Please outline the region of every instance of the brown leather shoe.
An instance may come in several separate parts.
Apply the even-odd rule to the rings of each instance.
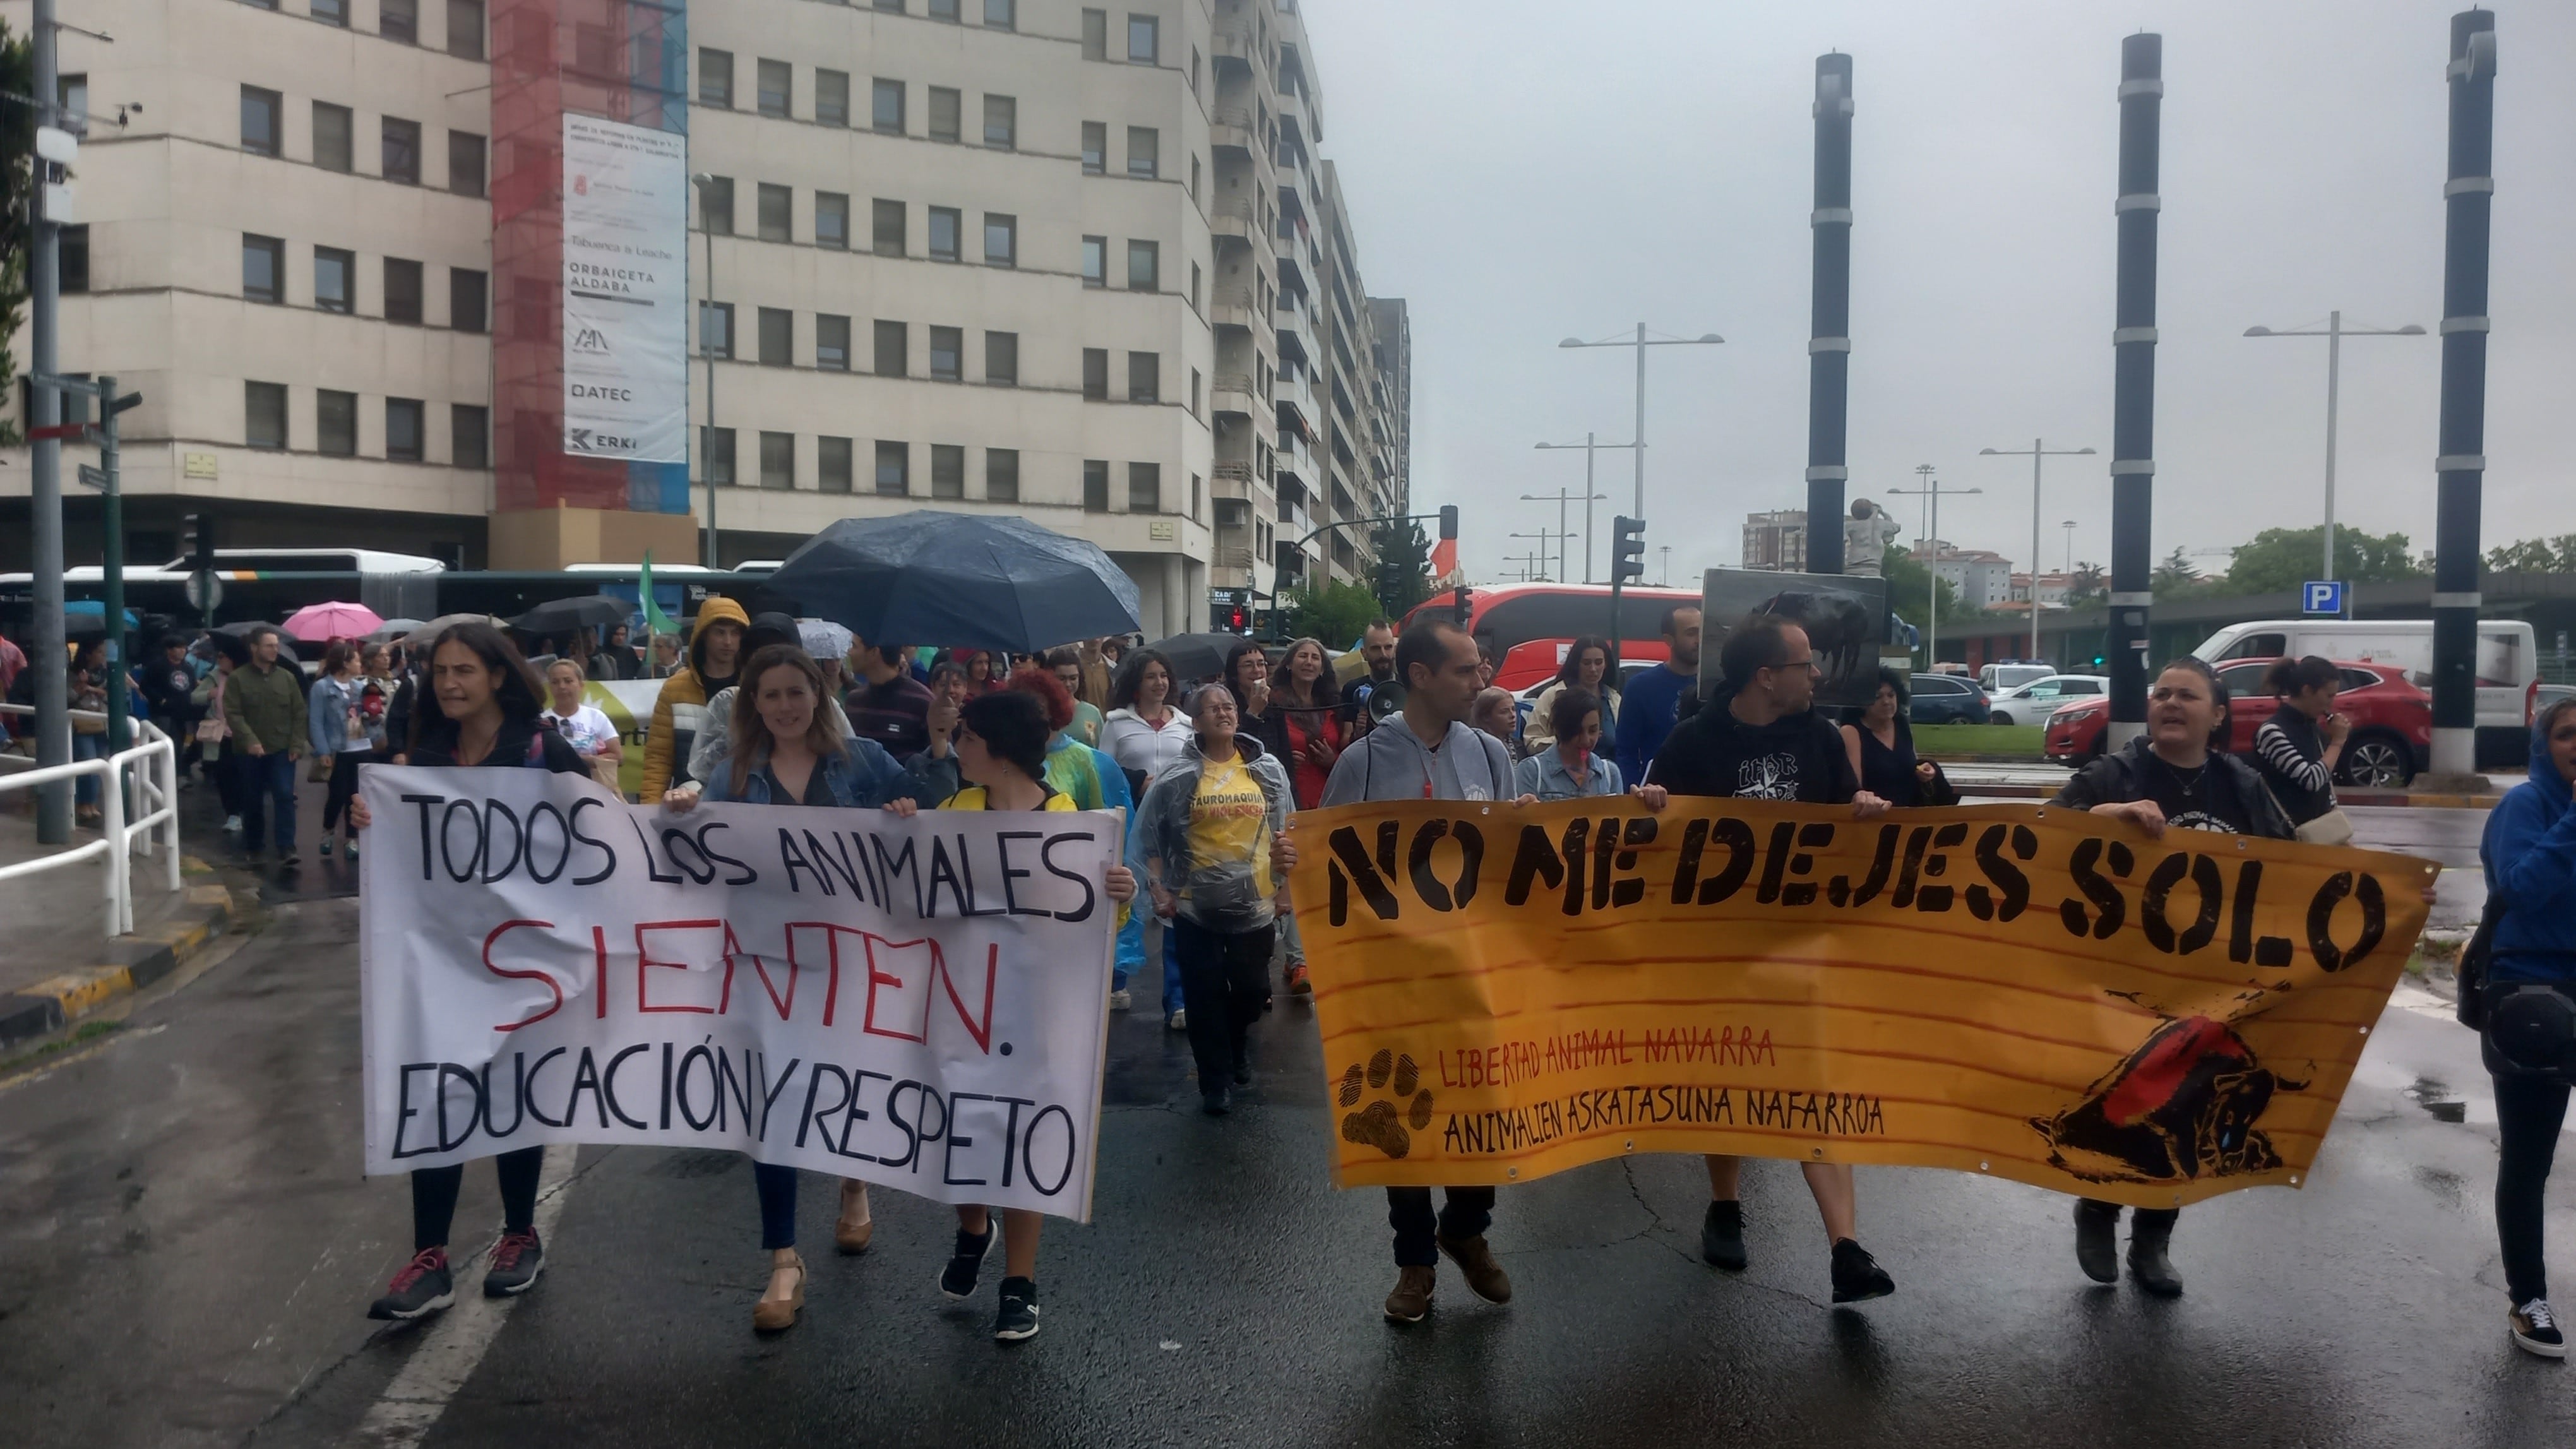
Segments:
[[[1481,1298],[1495,1304],[1507,1304],[1513,1295],[1508,1275],[1493,1255],[1484,1237],[1478,1236],[1460,1239],[1443,1237],[1438,1240],[1439,1249],[1460,1268],[1472,1291]]]
[[[1385,1301],[1384,1312],[1389,1322],[1414,1323],[1421,1321],[1430,1310],[1436,1283],[1436,1268],[1431,1266],[1401,1266],[1396,1286]]]
[[[845,1179],[840,1187],[840,1213],[834,1229],[835,1246],[840,1253],[853,1255],[865,1252],[872,1241],[873,1226],[865,1182]]]
[[[783,1300],[764,1297],[755,1304],[754,1327],[757,1332],[772,1333],[783,1331],[796,1323],[805,1301],[805,1266],[800,1255],[792,1257],[792,1265],[796,1272],[795,1287],[791,1296]]]

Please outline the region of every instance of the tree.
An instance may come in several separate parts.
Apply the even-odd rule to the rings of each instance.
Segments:
[[[2532,539],[2495,547],[2488,552],[2486,568],[2492,572],[2576,573],[2576,532],[2545,539]]]
[[[1372,544],[1376,559],[1374,581],[1376,596],[1386,617],[1400,618],[1431,594],[1430,541],[1417,520],[1389,519],[1374,526]]]
[[[1341,580],[1318,589],[1308,586],[1289,593],[1280,612],[1280,628],[1284,638],[1315,637],[1336,653],[1352,647],[1368,624],[1383,614],[1376,594],[1356,582]]]
[[[0,396],[13,386],[19,374],[14,343],[28,296],[34,213],[33,196],[34,138],[37,121],[33,108],[14,98],[28,96],[34,89],[32,50],[27,41],[0,22]],[[0,445],[14,445],[23,441],[18,424],[0,419]]]
[[[2205,581],[2183,546],[2178,544],[2163,562],[2158,564],[2151,575],[2151,587],[2159,597],[2167,597],[2191,592],[2203,585]]]
[[[1934,578],[1924,564],[1899,547],[1890,545],[1883,555],[1882,574],[1886,581],[1888,602],[1890,609],[1919,627],[1925,622],[1928,600],[1936,589]],[[1940,620],[1959,620],[1974,612],[1964,606],[1954,586],[1946,578],[1937,582],[1938,612]]]
[[[2107,600],[2107,583],[2105,570],[2096,562],[2082,561],[2076,564],[2070,576],[2066,602],[2070,610],[2090,606]]]
[[[2223,583],[2232,595],[2246,595],[2294,590],[2303,582],[2317,578],[2321,567],[2323,525],[2302,529],[2269,529],[2258,533],[2250,543],[2235,548]],[[2391,582],[2417,576],[2421,571],[2412,557],[2407,534],[2372,535],[2356,529],[2339,527],[2336,532],[2336,578],[2356,583]]]

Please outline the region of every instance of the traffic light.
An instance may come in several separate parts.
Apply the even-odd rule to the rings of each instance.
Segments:
[[[1459,518],[1459,508],[1455,505],[1444,505],[1439,508],[1439,539],[1443,541],[1454,541],[1458,538]]]
[[[1614,539],[1612,559],[1613,583],[1623,583],[1630,580],[1641,580],[1644,571],[1642,557],[1645,547],[1642,536],[1645,525],[1643,520],[1621,516],[1614,519]]]
[[[1461,627],[1469,627],[1472,621],[1473,603],[1473,588],[1462,584],[1458,589],[1455,608],[1455,622]]]

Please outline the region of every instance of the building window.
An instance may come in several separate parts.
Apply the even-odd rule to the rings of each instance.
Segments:
[[[455,404],[451,407],[451,459],[455,467],[479,470],[490,467],[489,409],[481,405]]]
[[[479,62],[485,58],[484,28],[485,14],[483,0],[447,0],[447,50],[453,56]]]
[[[846,250],[848,246],[848,196],[839,193],[817,192],[814,199],[814,239],[816,245],[824,248]]]
[[[927,13],[930,19],[956,23],[960,20],[958,0],[928,0]]]
[[[929,326],[930,375],[933,379],[953,382],[962,380],[962,329],[955,327]]]
[[[962,446],[933,444],[931,448],[931,495],[934,499],[962,500],[964,495],[965,450]]]
[[[1105,513],[1109,511],[1109,463],[1102,460],[1086,460],[1083,464],[1083,507],[1086,512]]]
[[[322,310],[341,313],[353,312],[355,303],[354,253],[338,248],[316,247],[314,251],[314,298],[316,307]]]
[[[761,183],[756,188],[756,216],[757,236],[764,241],[788,242],[792,240],[792,194],[789,186]]]
[[[1159,355],[1151,352],[1129,352],[1129,367],[1128,401],[1132,403],[1149,404],[1159,403]]]
[[[1193,417],[1201,416],[1202,382],[1202,374],[1200,369],[1193,367],[1190,371],[1190,388],[1188,405],[1189,411]]]
[[[907,223],[905,202],[877,199],[872,202],[872,246],[877,255],[900,257],[905,255]]]
[[[353,171],[353,114],[349,108],[316,101],[312,107],[313,147],[314,164],[321,168],[345,173]]]
[[[873,81],[872,109],[872,124],[876,131],[902,135],[905,129],[905,88],[902,81],[878,78]]]
[[[850,319],[846,316],[818,314],[816,321],[816,365],[818,369],[845,372],[850,368]]]
[[[792,66],[784,61],[761,59],[756,62],[757,106],[760,115],[777,118],[788,118],[791,114],[792,88]]]
[[[423,270],[421,262],[389,257],[384,262],[384,310],[386,320],[418,324],[423,320]]]
[[[479,134],[450,130],[448,152],[450,168],[449,189],[454,194],[471,197],[485,196],[486,180],[486,138]]]
[[[701,472],[704,481],[713,486],[733,486],[736,480],[736,442],[734,429],[701,426]]]
[[[733,337],[734,304],[701,302],[699,307],[700,355],[730,360],[735,356]]]
[[[1202,477],[1192,473],[1189,516],[1194,521],[1200,519],[1202,513],[1204,488]]]
[[[761,306],[756,310],[758,361],[763,366],[792,367],[792,311]]]
[[[1089,174],[1103,174],[1105,170],[1106,123],[1085,121],[1081,123],[1081,163],[1083,171]]]
[[[987,331],[985,335],[986,383],[993,386],[1016,386],[1018,382],[1018,333]]]
[[[1105,401],[1108,395],[1108,351],[1104,349],[1083,349],[1083,394],[1086,399]]]
[[[246,383],[245,442],[250,448],[283,449],[288,445],[288,414],[287,391],[285,384],[252,381]]]
[[[984,259],[987,264],[1007,267],[1016,265],[1016,218],[1009,215],[986,213],[984,217]]]
[[[87,224],[65,226],[60,229],[58,244],[58,267],[59,291],[65,294],[84,293],[90,291],[90,233]]]
[[[848,126],[849,76],[846,72],[818,68],[815,74],[815,120],[821,124],[839,127]]]
[[[1150,65],[1158,63],[1159,47],[1159,20],[1154,16],[1130,14],[1128,18],[1127,58],[1130,62]]]
[[[421,128],[418,122],[384,117],[381,129],[382,173],[385,179],[416,185],[419,179],[421,140]]]
[[[1191,274],[1189,302],[1194,311],[1199,309],[1201,305],[1202,271],[1200,264],[1194,260],[1191,264]]]
[[[459,332],[480,334],[488,329],[488,275],[480,270],[450,268],[450,327]]]
[[[759,486],[765,489],[792,490],[794,486],[794,434],[786,432],[762,431],[759,435],[760,467]]]
[[[711,177],[697,187],[700,203],[700,223],[702,231],[718,235],[732,235],[734,231],[734,182],[729,177]]]
[[[1153,241],[1131,240],[1128,244],[1128,289],[1139,291],[1159,291],[1159,244]]]
[[[246,299],[274,303],[283,301],[283,240],[246,234],[242,237],[242,294]]]
[[[909,496],[909,470],[908,445],[901,442],[878,441],[875,445],[875,491],[882,496]]]
[[[961,212],[955,208],[932,207],[927,209],[929,221],[929,254],[932,259],[953,262],[959,260],[960,232],[962,228]]]
[[[852,490],[853,445],[850,437],[818,437],[817,460],[817,482],[819,492],[848,495]]]
[[[386,402],[385,423],[386,458],[399,461],[422,461],[424,454],[424,403],[417,399],[388,398]]]
[[[345,0],[311,0],[308,13],[315,21],[340,28],[347,28],[348,20]]]
[[[908,374],[908,325],[899,321],[876,320],[874,324],[874,374],[881,377],[900,378]]]
[[[416,0],[380,0],[379,17],[379,35],[408,45],[417,43],[417,11]]]
[[[1015,29],[1016,14],[1016,0],[983,0],[984,23],[988,28]]]
[[[1189,69],[1186,76],[1186,82],[1194,96],[1200,95],[1201,87],[1200,74],[1202,67],[1202,57],[1198,46],[1192,45],[1190,53]]]
[[[1201,174],[1201,160],[1197,155],[1191,155],[1190,163],[1189,195],[1195,203],[1200,198]]]
[[[1127,172],[1132,177],[1151,179],[1158,176],[1159,133],[1155,128],[1131,127],[1127,128],[1127,147],[1128,151]]]
[[[354,456],[357,451],[357,393],[321,389],[316,392],[317,452],[336,456]]]
[[[240,92],[240,144],[244,150],[260,155],[277,156],[280,148],[282,98],[277,92],[243,85]]]
[[[874,0],[873,8],[879,11],[901,14],[905,12],[905,5],[904,0]]]
[[[1014,449],[987,449],[986,501],[1014,503],[1019,502],[1019,452]]]
[[[984,96],[984,142],[989,147],[1000,149],[1012,149],[1015,145],[1016,119],[1016,102],[1014,97],[989,95]]]
[[[1082,58],[1091,61],[1106,61],[1107,54],[1108,12],[1101,9],[1084,9],[1081,13],[1081,36]]]
[[[954,88],[928,87],[928,136],[935,141],[957,142],[961,137],[962,93]]]
[[[1082,238],[1082,274],[1085,285],[1092,287],[1105,287],[1105,267],[1106,237],[1087,236]]]
[[[1129,463],[1128,468],[1128,506],[1131,513],[1158,513],[1162,511],[1159,463]]]
[[[702,47],[698,51],[699,65],[698,100],[700,104],[730,109],[733,104],[733,76],[734,58],[732,52]]]

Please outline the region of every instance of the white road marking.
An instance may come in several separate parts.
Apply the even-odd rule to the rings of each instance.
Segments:
[[[360,1426],[357,1442],[370,1445],[403,1446],[420,1444],[505,1325],[516,1298],[485,1298],[472,1271],[489,1254],[488,1244],[467,1261],[451,1263],[459,1301],[434,1323]],[[569,1194],[579,1149],[550,1150],[541,1176],[533,1226],[551,1254],[554,1228]]]

